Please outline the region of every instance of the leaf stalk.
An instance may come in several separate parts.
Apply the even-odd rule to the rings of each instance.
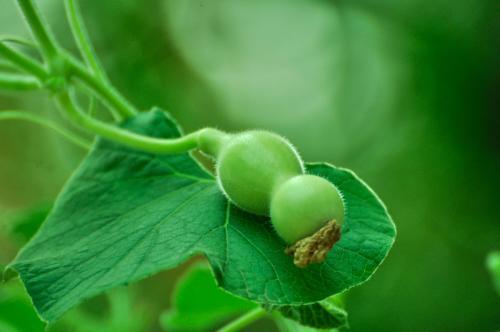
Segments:
[[[0,54],[11,63],[21,70],[34,76],[41,81],[43,81],[47,79],[49,75],[44,67],[36,61],[6,45],[4,42],[0,42]]]
[[[39,11],[34,5],[32,0],[17,0],[17,2],[33,35],[39,46],[44,57],[48,62],[49,64],[53,64],[59,56],[59,48],[53,36],[47,27],[49,26],[43,21]]]
[[[13,110],[5,110],[0,112],[0,121],[5,120],[21,120],[31,122],[51,129],[57,132],[70,141],[75,144],[83,148],[88,150],[91,146],[91,142],[76,135],[70,131],[59,125],[40,116],[34,114],[21,111]]]
[[[268,313],[261,307],[249,311],[245,314],[234,320],[217,331],[219,332],[233,332],[238,331],[266,315]]]
[[[10,90],[34,90],[38,89],[42,86],[39,81],[30,76],[23,75],[11,73],[0,73],[0,88]]]
[[[56,99],[62,109],[73,122],[85,129],[95,134],[113,141],[118,142],[130,147],[139,149],[147,152],[163,154],[166,153],[182,153],[198,147],[199,136],[203,133],[204,129],[173,139],[167,139],[157,138],[140,135],[107,123],[103,122],[92,117],[80,109],[72,99],[68,92],[63,92],[56,96]]]

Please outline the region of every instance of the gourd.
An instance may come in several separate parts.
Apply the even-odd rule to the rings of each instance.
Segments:
[[[335,242],[340,239],[340,230],[344,217],[344,205],[341,195],[336,187],[327,180],[315,175],[305,174],[304,165],[295,148],[284,138],[271,132],[255,130],[232,134],[227,134],[214,129],[204,129],[198,137],[200,150],[215,158],[217,182],[221,190],[230,201],[240,208],[251,213],[269,216],[272,224],[277,233],[289,246],[286,252],[294,257],[294,261],[297,266],[304,267],[311,263],[323,261]]]

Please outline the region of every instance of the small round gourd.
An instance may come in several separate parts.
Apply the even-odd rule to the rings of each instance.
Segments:
[[[216,173],[219,185],[227,197],[237,206],[249,212],[260,215],[269,215],[269,208],[272,192],[282,183],[292,177],[303,173],[303,164],[298,154],[289,142],[280,136],[266,131],[247,131],[231,136],[221,148],[217,156]]]
[[[270,212],[271,221],[276,231],[280,237],[288,243],[292,244],[304,238],[312,235],[325,225],[329,221],[335,220],[338,225],[343,224],[344,212],[343,201],[338,191],[332,183],[320,177],[312,175],[299,175],[291,178],[279,186],[274,193],[271,201]]]

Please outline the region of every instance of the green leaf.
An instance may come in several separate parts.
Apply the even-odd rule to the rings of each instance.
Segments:
[[[302,325],[295,321],[290,319],[285,318],[282,316],[276,316],[274,320],[277,325],[279,331],[284,332],[344,332],[349,330],[347,328],[343,328],[321,329],[315,328]]]
[[[174,293],[173,302],[174,307],[162,315],[161,322],[166,331],[205,331],[227,319],[243,313],[256,307],[255,303],[238,298],[218,288],[211,271],[205,264],[196,264],[185,274],[176,286]]]
[[[308,305],[294,306],[270,306],[265,309],[272,310],[277,310],[286,318],[292,319],[303,325],[316,328],[323,329],[339,328],[342,327],[347,328],[348,326],[347,318],[348,314],[344,308],[341,300],[338,295],[336,295],[322,301]]]
[[[28,241],[36,232],[40,226],[47,216],[51,208],[51,204],[46,203],[42,203],[25,210],[18,214],[13,217],[12,221],[9,222],[12,224],[10,231],[10,234],[17,238],[20,242],[24,243]]]
[[[61,319],[55,323],[50,324],[49,332],[94,332],[98,331],[113,332],[137,332],[148,331],[152,321],[152,315],[142,306],[138,306],[135,300],[134,292],[132,288],[120,287],[108,292],[104,296],[79,306],[71,310]]]
[[[493,251],[488,254],[486,261],[486,264],[489,271],[495,288],[498,294],[500,295],[500,251]]]
[[[309,172],[321,175],[336,184],[346,201],[346,214],[342,238],[333,249],[324,263],[301,269],[294,266],[291,258],[284,254],[285,243],[278,238],[267,219],[248,214],[229,204],[218,188],[215,181],[188,154],[166,155],[155,155],[131,149],[106,140],[99,141],[71,178],[58,198],[49,216],[33,239],[20,253],[10,267],[18,272],[42,317],[51,322],[82,300],[114,287],[147,277],[161,270],[172,268],[194,255],[205,254],[212,267],[219,286],[234,294],[268,305],[300,305],[319,301],[366,281],[373,273],[386,256],[395,239],[395,228],[384,206],[373,192],[350,171],[325,164],[308,164]],[[174,137],[180,134],[175,124],[163,111],[156,110],[138,115],[124,124],[126,129],[157,137]]]

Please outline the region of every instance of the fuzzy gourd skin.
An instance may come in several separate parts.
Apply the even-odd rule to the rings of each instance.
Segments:
[[[292,177],[303,173],[303,165],[299,156],[290,143],[280,136],[269,132],[261,131],[249,131],[232,136],[221,149],[217,157],[216,172],[219,185],[228,198],[236,205],[249,212],[260,215],[269,215],[271,196],[277,186]]]
[[[340,228],[344,218],[344,205],[340,193],[332,183],[318,176],[304,174],[303,163],[295,149],[287,140],[280,136],[266,131],[248,131],[236,134],[226,134],[214,129],[207,128],[200,136],[199,141],[200,150],[216,158],[216,173],[219,186],[230,201],[242,209],[255,214],[270,216],[273,225],[278,235],[289,244],[294,244],[311,236],[328,224],[334,222]]]
[[[342,199],[336,188],[328,181],[320,177],[312,175],[300,175],[291,178],[280,186],[273,195],[271,203],[270,214],[273,225],[279,236],[289,244],[292,244],[308,236],[312,235],[322,227],[329,221],[334,220],[340,225],[343,223],[344,213],[344,208]]]

